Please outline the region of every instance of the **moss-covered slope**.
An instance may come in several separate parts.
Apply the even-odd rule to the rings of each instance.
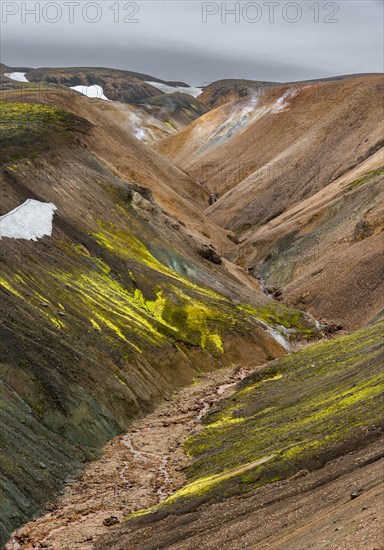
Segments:
[[[384,323],[379,323],[360,331],[331,341],[313,345],[301,351],[273,362],[269,366],[245,379],[233,396],[218,403],[215,410],[204,417],[204,430],[186,441],[185,447],[192,460],[187,472],[191,482],[160,506],[164,509],[183,506],[211,499],[247,492],[267,483],[285,478],[304,468],[318,468],[328,460],[368,441],[382,428],[384,377],[382,369],[384,356],[383,335]]]

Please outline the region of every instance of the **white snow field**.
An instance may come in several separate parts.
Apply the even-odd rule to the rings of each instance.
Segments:
[[[7,237],[17,239],[36,240],[44,236],[51,236],[52,232],[52,224],[54,212],[57,208],[53,203],[45,203],[32,199],[28,199],[22,204],[10,212],[0,217],[0,238]]]
[[[103,89],[101,86],[97,85],[86,86],[78,85],[79,86],[75,86],[69,87],[72,89],[81,93],[89,98],[94,98],[106,100],[110,100],[104,95]]]
[[[147,81],[147,83],[154,87],[158,88],[158,89],[167,94],[174,93],[178,92],[187,94],[192,96],[196,98],[196,97],[202,93],[202,88],[194,87],[174,87],[164,84],[156,82]]]
[[[11,73],[4,73],[4,75],[12,80],[20,82],[30,82],[26,79],[25,74],[27,73],[18,72],[15,72]]]

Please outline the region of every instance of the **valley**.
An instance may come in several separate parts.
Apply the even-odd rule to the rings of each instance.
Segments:
[[[377,549],[382,548],[383,436],[384,203],[383,78],[379,73],[290,83],[228,79],[202,88],[137,72],[91,67],[37,69],[1,65],[0,137],[1,151],[0,200],[0,247],[1,543],[7,550],[60,549],[254,548]]]

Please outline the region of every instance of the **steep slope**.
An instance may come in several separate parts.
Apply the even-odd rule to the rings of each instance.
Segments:
[[[383,80],[381,76],[367,76],[303,85],[273,87],[235,104],[227,104],[205,115],[182,132],[165,140],[158,145],[157,149],[184,169],[194,177],[202,180],[209,191],[217,194],[219,199],[208,211],[209,216],[222,226],[240,231],[245,224],[260,226],[266,221],[316,192],[378,150],[382,144],[383,129],[381,123]]]
[[[384,154],[381,150],[354,169],[311,197],[259,228],[246,230],[242,235],[240,245],[233,258],[241,265],[245,266],[253,275],[261,277],[271,286],[279,288],[285,302],[307,310],[318,318],[331,319],[349,330],[379,318],[383,310],[384,279],[382,273],[384,258],[384,187]]]
[[[203,544],[205,548],[217,548],[218,542],[222,548],[319,548],[325,543],[332,548],[340,548],[344,542],[363,539],[367,534],[380,544],[380,501],[382,490],[381,460],[383,456],[382,441],[382,394],[384,380],[381,368],[384,352],[382,338],[383,322],[350,335],[314,345],[292,355],[273,362],[242,381],[232,396],[216,404],[215,409],[203,418],[203,429],[186,440],[185,449],[191,459],[186,471],[191,482],[154,509],[136,514],[96,542],[96,548],[188,548]],[[369,515],[370,530],[360,524],[362,500],[374,513]],[[358,509],[350,502],[358,497],[362,498]]]
[[[204,213],[217,224],[236,233],[241,245],[235,250],[228,248],[223,253],[255,276],[264,278],[266,286],[277,288],[287,302],[350,329],[362,326],[379,315],[383,305],[379,297],[384,290],[381,269],[383,249],[382,198],[383,136],[382,75],[359,75],[330,80],[272,87],[242,101],[227,104],[208,113],[178,134],[159,142],[155,148],[200,181],[213,199],[212,204]]]
[[[193,208],[192,203],[202,207],[208,205],[208,194],[190,177],[158,154],[142,145],[135,137],[135,132],[128,120],[132,112],[131,107],[126,108],[119,103],[96,100],[91,100],[78,94],[57,92],[46,89],[42,95],[31,90],[24,90],[4,95],[9,101],[22,101],[41,102],[48,105],[57,105],[79,116],[84,117],[92,123],[91,133],[80,143],[84,146],[92,147],[97,154],[113,167],[115,173],[120,171],[133,181],[149,187],[154,193],[157,200],[164,206],[177,207],[194,210],[191,219],[204,220],[208,227],[210,222],[197,208]],[[219,229],[222,236],[226,233]]]
[[[202,244],[212,237],[212,241],[228,240],[225,233],[205,218],[189,200],[198,199],[202,192],[191,179],[112,122],[107,103],[53,92],[42,98],[31,92],[23,94],[24,103],[18,102],[20,92],[8,92],[7,102],[0,105],[2,159],[0,217],[31,199],[54,206],[53,232],[36,241],[3,237],[1,241],[1,351],[2,451],[0,457],[2,485],[1,537],[4,542],[9,532],[39,509],[61,486],[64,479],[84,461],[94,457],[108,438],[122,431],[134,416],[151,408],[164,394],[189,381],[199,372],[240,361],[262,362],[286,352],[269,330],[286,324],[301,336],[317,337],[313,322],[300,313],[281,308],[270,311],[268,300],[226,263],[213,263],[202,257]],[[42,224],[39,216],[23,221],[33,228]],[[190,219],[189,229],[177,220]],[[264,321],[270,313],[270,328]],[[253,309],[240,303],[252,302]]]
[[[207,112],[208,108],[202,103],[188,95],[177,93],[151,97],[136,106],[118,102],[113,102],[113,105],[108,105],[108,109],[116,124],[131,131],[135,137],[145,143],[150,144],[171,135],[184,128],[203,114]]]
[[[210,155],[216,147],[230,140],[245,129],[254,119],[262,114],[264,110],[254,110],[259,101],[260,92],[255,91],[251,97],[247,96],[239,101],[230,102],[219,108],[212,110],[189,126],[185,130],[158,143],[155,147],[159,152],[195,175],[202,183],[207,184],[211,175],[210,169],[218,170],[218,166],[210,163]]]
[[[209,109],[203,102],[196,98],[192,98],[190,95],[182,93],[172,93],[146,99],[141,103],[141,107],[146,107],[152,115],[159,119],[164,121],[168,125],[168,129],[174,132],[181,130],[189,124],[207,112]]]

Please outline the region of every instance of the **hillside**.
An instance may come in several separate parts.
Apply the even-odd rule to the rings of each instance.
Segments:
[[[127,70],[114,69],[103,67],[66,67],[64,68],[40,68],[30,69],[27,71],[32,81],[33,79],[40,80],[47,80],[47,77],[54,77],[55,73],[71,76],[84,75],[82,74],[92,75],[103,74],[114,78],[119,77],[123,77],[141,80],[145,82],[150,81],[168,85],[173,87],[178,86],[188,86],[185,82],[175,81],[166,81],[150,75]]]
[[[383,208],[384,157],[381,149],[366,161],[317,193],[259,228],[252,228],[244,232],[236,257],[239,263],[247,266],[248,270],[268,281],[268,285],[280,289],[282,299],[287,303],[308,311],[318,318],[331,319],[336,323],[350,330],[381,318],[383,314],[382,296],[384,291],[382,269],[384,259]]]
[[[223,79],[211,83],[205,86],[199,99],[212,109],[223,105],[224,103],[240,101],[244,98],[251,96],[254,93],[260,93],[263,89],[278,86],[278,83],[239,79]]]
[[[1,329],[2,453],[0,457],[2,482],[2,541],[12,529],[27,519],[59,490],[65,478],[85,461],[97,455],[98,449],[112,436],[124,430],[135,415],[151,409],[164,394],[191,381],[197,373],[251,358],[260,364],[270,357],[280,356],[286,352],[269,330],[284,324],[296,331],[298,338],[319,335],[312,320],[283,306],[269,310],[269,301],[234,265],[216,260],[212,247],[228,240],[225,232],[207,219],[197,206],[205,194],[194,181],[113,122],[107,102],[91,101],[80,96],[72,97],[53,91],[38,104],[34,93],[9,92],[0,108],[2,157],[0,231],[4,231],[1,243],[1,272],[2,318]],[[37,241],[9,238],[9,212],[30,200],[54,205],[53,232]],[[39,231],[39,218],[34,215],[28,220],[28,232]],[[271,313],[270,325],[265,325],[265,315]],[[250,302],[254,309],[241,306]]]
[[[152,115],[164,121],[172,130],[177,131],[181,130],[208,111],[208,107],[203,102],[196,98],[192,98],[190,95],[182,93],[170,93],[145,99],[141,105],[146,107]]]
[[[195,384],[174,395],[153,413],[134,423],[123,437],[115,439],[106,449],[98,465],[88,465],[84,476],[66,488],[65,494],[49,512],[17,533],[13,539],[25,549],[38,544],[58,550],[66,544],[84,549],[127,548],[150,550],[156,548],[188,549],[201,545],[207,549],[222,548],[318,548],[325,544],[335,550],[341,547],[360,548],[367,539],[372,547],[380,547],[383,490],[382,469],[383,448],[381,407],[383,346],[380,338],[382,323],[347,336],[315,345],[261,367],[247,367],[251,374],[234,387],[242,375],[232,369],[201,376]],[[200,420],[210,403],[211,411]]]
[[[289,84],[228,80],[211,84],[198,99],[184,92],[164,93],[149,81],[176,90],[188,86],[181,82],[168,82],[143,74],[103,68],[33,69],[20,82],[2,75],[10,69],[2,65],[0,115],[0,289],[1,495],[0,541],[5,544],[14,529],[7,550],[68,546],[85,550],[111,548],[153,549],[160,548],[304,548],[337,547],[339,540],[353,548],[367,538],[378,546],[379,500],[382,433],[382,348],[384,276],[382,75],[357,75]],[[70,86],[100,86],[107,99],[87,97]],[[336,513],[343,523],[336,537],[332,521]],[[367,499],[364,511],[355,504],[361,494]]]
[[[0,71],[0,91],[16,91],[20,94],[32,91],[44,100],[49,101],[49,95],[45,98],[46,92],[56,90],[70,99],[80,94],[95,100],[108,100],[110,113],[118,124],[125,128],[129,128],[136,138],[146,143],[151,143],[171,135],[184,128],[210,109],[195,97],[195,89],[181,82],[166,82],[150,76],[132,72],[109,69],[86,68],[66,69],[39,69],[20,72],[1,64]],[[160,88],[166,88],[165,94]],[[148,81],[142,79],[153,79]]]
[[[382,199],[383,135],[382,76],[366,75],[312,83],[304,83],[270,88],[244,100],[226,104],[211,111],[181,132],[156,144],[155,148],[201,182],[204,189],[217,200],[205,211],[206,215],[221,227],[235,231],[241,245],[234,252],[227,250],[228,256],[255,276],[264,279],[266,285],[278,289],[289,303],[350,329],[362,325],[380,314],[382,303],[378,297],[384,290],[380,269],[383,248]]]
[[[38,68],[27,72],[26,77],[30,82],[44,82],[68,86],[85,86],[98,85],[102,87],[105,95],[112,100],[136,104],[147,98],[158,95],[162,93],[156,88],[148,83],[147,81],[163,83],[172,86],[182,85],[183,86],[188,86],[184,83],[176,82],[167,82],[152,76],[134,72],[114,69],[89,67],[76,67],[72,68]]]
[[[210,216],[220,224],[240,231],[245,223],[259,226],[274,214],[308,197],[367,158],[383,146],[381,120],[377,115],[382,112],[381,98],[383,87],[382,77],[373,75],[327,82],[269,87],[239,101],[228,103],[209,112],[183,131],[159,143],[156,149],[195,177],[201,179],[208,190],[217,194],[220,200],[210,209]],[[257,190],[257,199],[244,205],[242,197],[255,195]],[[279,201],[271,201],[279,193]]]
[[[372,543],[380,544],[377,499],[382,492],[382,477],[380,473],[380,460],[383,456],[382,445],[367,445],[383,431],[380,395],[384,382],[381,366],[384,356],[383,344],[379,337],[383,329],[383,322],[359,332],[327,343],[318,344],[291,356],[276,361],[242,381],[233,395],[217,404],[203,420],[203,429],[185,440],[186,450],[191,459],[186,471],[190,482],[153,511],[136,513],[110,535],[105,535],[96,546],[100,550],[105,547],[154,548],[190,548],[204,540],[204,548],[242,548],[246,546],[261,548],[304,548],[326,543],[328,548],[340,548],[352,541],[358,544],[369,534]],[[320,501],[328,500],[327,513],[319,513]],[[360,496],[358,506],[350,501],[354,499]],[[366,445],[365,454],[356,450]],[[340,455],[350,457],[335,460]]]
[[[159,101],[157,97],[162,95],[183,94],[185,103],[187,99],[195,98],[201,94],[202,89],[179,81],[168,81],[146,74],[126,70],[97,67],[81,67],[39,68],[35,69],[27,68],[11,68],[1,64],[0,69],[1,78],[6,81],[11,80],[22,82],[38,83],[44,85],[51,85],[75,89],[81,93],[85,92],[87,88],[98,87],[98,92],[96,97],[125,103],[136,104],[154,96]],[[89,88],[86,93],[91,93]],[[197,105],[194,110],[198,110]]]

